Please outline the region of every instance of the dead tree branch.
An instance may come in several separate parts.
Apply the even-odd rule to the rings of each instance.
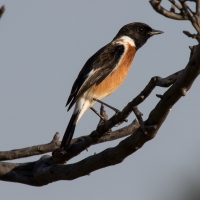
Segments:
[[[182,32],[187,35],[189,37],[197,39],[198,43],[200,40],[200,2],[199,0],[195,1],[192,1],[196,3],[196,12],[193,12],[191,8],[187,5],[186,0],[179,0],[179,4],[177,1],[173,0],[169,0],[172,4],[170,11],[168,11],[160,5],[162,1],[163,0],[151,0],[149,1],[153,9],[160,14],[168,18],[170,18],[176,20],[189,20],[192,24],[195,29],[196,29],[197,33],[198,34],[191,34],[187,31]],[[176,13],[175,10],[175,8],[179,10],[180,12],[181,13]]]
[[[88,174],[98,169],[117,164],[123,161],[123,159],[136,151],[143,146],[144,143],[154,138],[158,130],[166,118],[169,112],[175,103],[183,96],[185,96],[186,92],[189,90],[197,76],[199,75],[200,71],[200,45],[198,45],[193,56],[187,65],[184,71],[179,79],[164,93],[163,97],[156,106],[151,112],[148,119],[145,122],[146,127],[153,127],[153,129],[148,129],[148,135],[144,135],[139,127],[135,132],[135,133],[119,143],[116,147],[107,149],[100,153],[89,157],[77,163],[69,165],[55,165],[47,167],[46,166],[46,170],[39,170],[39,173],[37,173],[37,179],[40,184],[47,184],[47,182],[51,182],[59,180],[71,180]]]
[[[192,34],[188,31],[183,31],[183,33],[189,37],[190,37],[197,40],[199,43],[200,41],[200,35],[196,34]]]
[[[156,85],[169,86],[171,80],[171,83],[179,77],[179,79],[166,91],[157,105],[151,112],[148,119],[145,122],[145,126],[148,133],[145,136],[139,127],[135,130],[134,130],[132,135],[120,142],[116,147],[107,149],[98,154],[89,157],[79,162],[73,164],[63,165],[59,165],[55,164],[55,159],[50,156],[44,156],[39,160],[35,162],[20,164],[7,163],[1,162],[0,173],[0,180],[16,182],[22,183],[35,186],[40,186],[45,185],[52,182],[60,180],[71,180],[83,176],[87,175],[92,172],[99,169],[120,163],[125,158],[136,151],[143,146],[144,143],[154,138],[158,130],[166,118],[169,112],[172,107],[190,88],[192,84],[195,79],[199,74],[200,70],[200,60],[198,59],[200,55],[200,48],[199,44],[195,51],[194,55],[189,62],[185,69],[178,72],[170,76],[166,79],[156,78],[152,78],[149,83],[143,91],[149,87],[151,91],[155,86],[155,82]],[[85,141],[85,139],[73,144],[71,148],[76,145],[79,144],[79,145]],[[138,96],[145,95],[141,92]],[[105,124],[101,126],[107,126]],[[123,109],[122,113],[125,111]]]
[[[22,158],[38,155],[41,155],[46,153],[51,152],[60,147],[60,141],[58,141],[59,137],[59,133],[57,133],[54,135],[58,138],[54,139],[49,143],[45,144],[37,145],[30,147],[20,149],[16,149],[8,151],[0,151],[0,161],[12,160]],[[129,135],[133,132],[133,130],[139,127],[139,124],[135,119],[132,123],[127,126],[124,127],[114,131],[110,132],[107,134],[100,137],[96,143],[90,145],[93,145],[118,139]],[[84,142],[83,141],[90,137],[90,135],[85,135],[87,136],[83,136],[76,138],[72,139],[71,144]]]
[[[59,147],[60,146],[59,137],[59,133],[56,133],[53,138],[51,142],[46,144],[38,145],[30,147],[20,149],[16,149],[8,151],[0,151],[0,161],[11,160],[15,159],[28,157],[36,155],[40,155],[45,153],[53,151],[54,149]]]
[[[97,130],[92,131],[92,133],[88,135],[72,139],[71,143],[70,152],[66,155],[65,159],[68,160],[81,152],[90,146],[100,143],[110,141],[121,138],[127,136],[131,134],[140,126],[138,122],[135,119],[132,123],[127,126],[111,132],[109,131],[110,129],[106,124],[102,124],[98,125]],[[132,112],[132,106],[136,106],[140,104],[152,91],[156,86],[164,87],[168,87],[174,83],[182,74],[183,70],[181,70],[165,78],[153,77],[143,91],[131,102],[123,109],[122,113],[115,115],[109,120],[108,124],[111,124],[111,129],[120,121],[118,115],[120,114],[125,117]],[[60,143],[59,138],[59,133],[56,133],[53,138],[51,142],[46,144],[37,145],[30,147],[20,149],[16,149],[8,151],[0,151],[0,161],[10,160],[39,155],[46,153],[51,152],[60,147]],[[102,128],[103,132],[99,133],[99,127]],[[104,110],[101,111],[104,112]]]
[[[176,20],[188,20],[188,16],[184,15],[181,12],[180,14],[173,12],[167,10],[160,5],[162,0],[151,0],[149,1],[154,10],[164,16],[168,18],[170,18]],[[179,7],[177,3],[174,3],[174,7],[175,5],[178,8]]]
[[[200,15],[200,0],[197,0],[196,3],[196,13],[199,17]]]

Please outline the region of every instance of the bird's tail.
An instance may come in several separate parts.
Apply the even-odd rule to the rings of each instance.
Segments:
[[[78,115],[79,117],[79,112],[75,113],[72,114],[74,115],[72,115],[67,127],[62,140],[60,148],[67,148],[69,145],[71,141],[76,127],[77,121]]]
[[[67,148],[69,145],[72,139],[75,129],[76,125],[81,117],[84,113],[92,104],[92,102],[90,101],[83,100],[79,100],[76,104],[73,115],[72,115],[65,132],[62,140],[60,148]]]

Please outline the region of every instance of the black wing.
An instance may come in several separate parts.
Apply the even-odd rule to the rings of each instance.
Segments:
[[[70,103],[68,110],[73,106],[83,93],[93,85],[95,84],[97,85],[103,81],[114,69],[115,68],[124,52],[125,48],[124,45],[115,43],[116,44],[109,43],[96,52],[94,55],[89,58],[83,67],[73,85],[72,90],[71,88],[71,93],[67,101],[66,106]]]

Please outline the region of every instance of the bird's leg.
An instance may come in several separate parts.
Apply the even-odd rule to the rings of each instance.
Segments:
[[[120,113],[121,111],[103,102],[95,98],[92,99],[102,104],[103,105],[104,105],[113,110],[117,113],[116,114]],[[126,119],[123,120],[124,122],[128,122],[128,120]],[[119,125],[122,123],[117,124]]]
[[[106,120],[103,116],[96,111],[93,107],[89,108],[96,114],[105,122]]]
[[[142,118],[142,114],[143,115],[139,110],[136,105],[135,107],[134,105],[133,109],[132,109],[138,121],[139,121],[140,127],[142,131],[146,136],[147,134],[147,132],[145,128],[144,122]]]
[[[121,111],[103,102],[95,98],[92,99],[104,105],[113,110],[117,113],[121,112]]]

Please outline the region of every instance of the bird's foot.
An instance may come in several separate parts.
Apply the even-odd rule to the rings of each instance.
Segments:
[[[93,98],[93,100],[98,102],[102,104],[111,109],[117,113],[121,111],[107,104],[106,103],[95,98]]]
[[[93,107],[89,108],[96,114],[98,115],[103,122],[108,121],[103,117],[105,116],[102,116],[99,112],[98,114],[98,110],[97,112]]]
[[[144,122],[142,117],[143,115],[139,110],[136,105],[134,108],[133,106],[133,111],[136,117],[140,124],[140,127],[142,131],[146,136],[147,134],[147,132],[145,127]]]
[[[113,107],[107,104],[106,103],[95,98],[92,99],[98,102],[102,104],[100,105],[104,105],[109,108],[113,110],[114,112],[115,110],[115,115],[119,114],[120,113],[122,112],[116,108]],[[119,122],[116,126],[118,126],[124,122],[128,122],[128,119],[124,119],[123,122]],[[106,121],[104,118],[104,123]],[[96,112],[98,111],[95,112],[93,109],[93,111],[97,114]]]
[[[64,148],[57,148],[59,149],[55,149],[52,153],[52,156],[58,158],[60,158],[67,154],[67,147],[66,149]]]

